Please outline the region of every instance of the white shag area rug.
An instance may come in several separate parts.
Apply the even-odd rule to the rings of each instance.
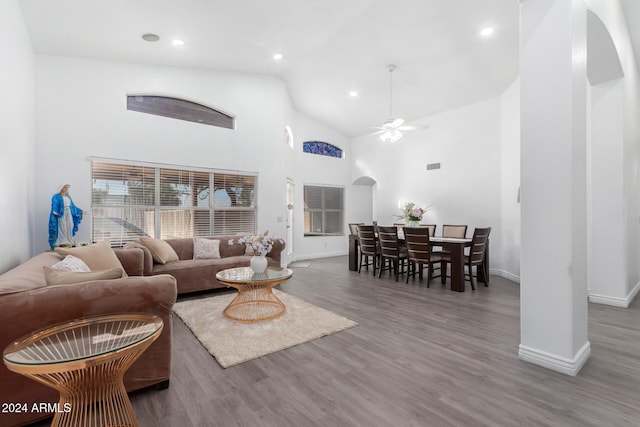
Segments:
[[[275,295],[286,305],[286,312],[278,318],[254,323],[244,323],[231,320],[223,316],[223,310],[235,296],[235,293],[177,302],[172,310],[181,318],[207,350],[212,354],[220,365],[225,368],[328,335],[359,325],[356,322],[332,312],[280,291],[274,290]]]

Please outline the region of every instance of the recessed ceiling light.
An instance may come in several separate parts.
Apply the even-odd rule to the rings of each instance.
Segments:
[[[493,34],[494,30],[494,28],[492,27],[485,27],[480,31],[480,35],[484,37],[487,37]]]
[[[155,42],[159,40],[161,38],[157,35],[152,33],[148,33],[143,35],[142,34],[142,39],[148,42]]]
[[[353,90],[349,92],[349,96],[352,97],[356,97],[358,96],[358,92]]]
[[[185,44],[186,43],[182,40],[178,39],[174,39],[173,41],[172,39],[172,45],[175,46],[181,46]]]
[[[273,55],[273,59],[276,60],[281,60],[283,58],[283,54],[279,53],[277,53]]]

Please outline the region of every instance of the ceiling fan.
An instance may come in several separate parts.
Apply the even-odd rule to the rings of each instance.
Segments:
[[[404,125],[404,119],[400,118],[393,118],[392,105],[393,100],[392,83],[392,74],[396,67],[395,65],[391,64],[386,67],[389,72],[389,77],[390,81],[389,88],[390,99],[389,104],[389,116],[390,118],[383,122],[382,126],[375,128],[380,129],[372,134],[375,135],[379,135],[382,140],[386,142],[396,142],[403,136],[402,131],[419,130],[424,130],[430,127],[426,125]]]

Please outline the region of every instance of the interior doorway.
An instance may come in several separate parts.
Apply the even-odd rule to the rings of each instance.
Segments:
[[[293,180],[287,177],[286,190],[286,206],[287,210],[286,217],[286,248],[287,260],[288,262],[292,261],[293,254],[294,250],[294,203],[294,193],[295,185]]]

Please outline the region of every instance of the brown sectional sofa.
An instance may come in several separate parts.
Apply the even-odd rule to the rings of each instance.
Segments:
[[[64,285],[46,286],[42,266],[51,266],[63,258],[52,251],[39,254],[0,276],[0,350],[4,348],[13,341],[40,328],[81,317],[119,312],[142,312],[155,314],[164,320],[164,328],[160,336],[125,374],[124,382],[127,390],[131,391],[154,385],[167,386],[171,370],[172,307],[176,299],[176,278],[166,274],[142,277],[144,254],[141,249],[114,249],[129,277]],[[57,402],[60,397],[56,391],[33,380],[12,372],[2,363],[0,367],[0,403],[26,403],[29,409],[34,403]],[[24,425],[53,415],[28,411],[26,413],[0,412],[0,426],[13,426]]]
[[[144,252],[144,275],[149,276],[161,274],[169,274],[175,277],[177,281],[177,292],[180,294],[211,289],[226,287],[215,278],[216,273],[222,270],[236,267],[249,266],[251,256],[245,255],[246,245],[238,242],[243,236],[235,235],[220,235],[206,237],[210,239],[220,240],[220,259],[193,259],[194,238],[178,238],[165,240],[174,250],[180,260],[163,264],[155,262],[150,251],[139,242],[128,243],[124,248],[141,248]],[[285,243],[282,239],[274,238],[273,248],[267,256],[269,267],[281,268],[281,254],[285,247]]]

